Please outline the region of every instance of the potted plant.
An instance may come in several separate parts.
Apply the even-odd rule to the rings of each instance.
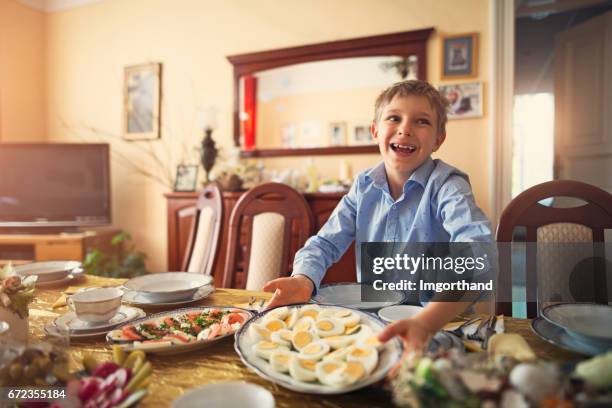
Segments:
[[[15,273],[10,261],[0,272],[0,321],[6,321],[9,326],[10,337],[20,342],[27,342],[28,332],[29,327],[28,320],[29,312],[28,305],[33,300],[35,291],[34,286],[38,276],[30,276],[23,278]]]
[[[142,251],[137,251],[134,245],[130,244],[132,238],[129,233],[122,231],[111,238],[111,246],[115,248],[111,253],[106,253],[99,249],[94,249],[88,252],[83,263],[83,267],[88,274],[116,278],[131,278],[137,276],[147,274],[146,264],[145,266],[146,255]]]

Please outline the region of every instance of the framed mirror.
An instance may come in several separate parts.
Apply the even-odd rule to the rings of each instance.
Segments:
[[[370,153],[378,152],[370,134],[374,102],[381,90],[403,79],[426,79],[426,43],[434,28],[316,44],[231,56],[227,57],[234,67],[233,121],[235,146],[240,146],[242,157],[265,157]]]

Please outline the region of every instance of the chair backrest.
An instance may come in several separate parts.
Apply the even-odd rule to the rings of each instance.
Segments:
[[[513,199],[504,210],[501,216],[497,231],[497,241],[502,243],[499,248],[500,271],[498,281],[496,309],[498,313],[512,315],[512,303],[508,301],[512,296],[512,257],[510,244],[502,244],[512,242],[515,228],[520,226],[526,229],[526,283],[527,317],[537,316],[537,303],[533,301],[537,296],[538,286],[536,245],[530,244],[545,240],[547,235],[557,235],[548,241],[583,242],[587,240],[596,243],[603,243],[605,230],[612,228],[612,195],[594,186],[582,182],[567,180],[556,180],[537,185],[523,192]],[[555,208],[542,205],[540,201],[552,197],[569,197],[585,201],[586,204],[569,208]],[[606,294],[605,271],[596,271],[595,277],[605,280],[595,285],[602,290],[595,296],[602,301]],[[594,246],[594,256],[603,259],[603,244]]]
[[[200,193],[196,205],[196,212],[193,219],[185,254],[183,258],[182,270],[188,272],[203,273],[207,275],[211,275],[217,258],[221,231],[221,226],[223,219],[223,202],[221,189],[217,183],[211,182],[206,185]]]
[[[260,290],[264,283],[271,279],[288,275],[292,267],[293,255],[313,233],[314,221],[310,208],[302,195],[287,185],[278,183],[266,183],[251,189],[238,200],[230,216],[228,244],[223,286],[245,288],[249,290]],[[241,250],[241,235],[246,242],[242,264],[244,274],[241,282],[237,282],[237,272]],[[297,241],[293,243],[294,227],[297,231]]]

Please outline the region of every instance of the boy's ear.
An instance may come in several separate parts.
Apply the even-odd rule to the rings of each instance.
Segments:
[[[437,151],[443,143],[444,142],[446,137],[446,133],[442,133],[438,135],[435,147],[434,146],[434,151]]]
[[[376,126],[376,122],[377,121],[373,120],[371,126],[370,131],[374,139],[377,140],[377,136],[378,131]]]

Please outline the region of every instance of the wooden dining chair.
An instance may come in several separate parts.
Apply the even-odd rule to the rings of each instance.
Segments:
[[[607,293],[605,264],[604,231],[612,227],[612,195],[594,186],[582,182],[567,180],[557,180],[540,184],[530,188],[514,198],[504,210],[501,216],[497,231],[500,264],[496,304],[497,313],[512,315],[512,275],[518,268],[513,269],[511,243],[515,237],[515,227],[525,227],[526,265],[525,265],[527,312],[527,317],[535,317],[538,313],[538,292],[543,284],[570,287],[569,277],[554,275],[556,268],[551,266],[567,266],[568,257],[573,258],[570,262],[576,262],[576,254],[565,253],[561,254],[544,253],[535,243],[560,243],[593,242],[590,256],[593,261],[593,288],[594,300],[598,302],[607,302]],[[568,208],[559,208],[542,205],[540,201],[554,197],[560,198],[567,197],[582,200],[585,204]]]
[[[221,233],[221,226],[223,219],[223,205],[222,192],[220,187],[216,182],[211,182],[205,186],[199,195],[196,205],[196,210],[191,227],[182,266],[182,271],[201,273],[211,276],[217,258]]]
[[[266,282],[277,277],[289,275],[292,269],[292,262],[295,253],[313,233],[314,221],[310,208],[302,195],[287,185],[278,183],[266,183],[251,189],[238,200],[230,216],[228,246],[224,276],[224,287],[233,287],[250,290],[260,290]],[[240,280],[237,276],[240,266],[244,270]]]

